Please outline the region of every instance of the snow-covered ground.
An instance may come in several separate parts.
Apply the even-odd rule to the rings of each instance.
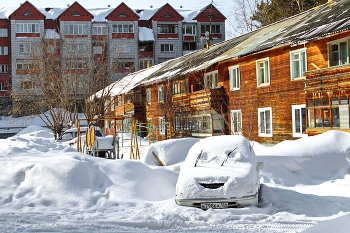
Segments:
[[[258,207],[248,207],[239,209],[207,210],[179,206],[175,204],[175,190],[178,174],[172,170],[185,159],[184,154],[195,141],[183,139],[180,144],[175,140],[157,146],[142,142],[140,149],[141,160],[129,160],[129,148],[123,148],[124,160],[110,160],[79,153],[65,143],[54,143],[52,131],[38,126],[30,126],[13,137],[0,140],[0,232],[200,232],[304,232],[333,232],[342,233],[349,232],[350,226],[350,134],[336,131],[330,131],[321,135],[283,142],[269,148],[253,141],[253,147],[259,161],[265,162],[265,168],[260,171],[262,187],[261,200]],[[168,166],[159,166],[147,149],[151,148]]]

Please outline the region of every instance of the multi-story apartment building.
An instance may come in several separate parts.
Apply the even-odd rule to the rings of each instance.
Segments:
[[[207,39],[213,43],[225,41],[225,17],[211,4],[199,10],[174,9],[171,5],[167,4],[159,8],[139,9],[130,9],[124,2],[115,8],[108,7],[104,8],[87,9],[77,2],[64,8],[56,8],[35,6],[28,1],[18,6],[0,8],[0,97],[9,100],[11,95],[18,95],[22,91],[35,90],[37,84],[35,80],[28,81],[27,76],[34,73],[39,75],[47,71],[46,66],[54,60],[60,65],[59,75],[62,77],[75,76],[69,80],[83,80],[99,88],[109,82],[115,81],[129,73],[172,59],[205,47]],[[95,77],[103,78],[103,82]],[[91,80],[91,76],[96,78]]]
[[[330,2],[292,17],[241,36],[214,45],[210,47],[126,76],[120,80],[131,84],[123,90],[120,86],[111,87],[116,99],[116,105],[108,114],[124,121],[133,118],[143,123],[152,122],[152,129],[157,129],[158,139],[189,136],[200,137],[222,134],[242,134],[252,140],[260,142],[274,143],[320,133],[330,130],[350,131],[350,35],[349,16],[350,0],[342,0]]]

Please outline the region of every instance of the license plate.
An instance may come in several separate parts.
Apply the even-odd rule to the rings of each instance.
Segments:
[[[201,205],[201,209],[210,209],[208,208],[217,209],[221,209],[228,208],[228,203],[226,202],[227,203],[223,202],[225,203],[202,203]]]

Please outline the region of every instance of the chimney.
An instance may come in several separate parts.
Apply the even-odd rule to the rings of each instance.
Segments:
[[[151,8],[153,8],[152,4],[150,7]]]
[[[109,7],[110,7],[110,5],[106,6]]]
[[[183,6],[180,6],[181,9]]]

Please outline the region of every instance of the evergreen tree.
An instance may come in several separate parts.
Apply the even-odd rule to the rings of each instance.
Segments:
[[[256,10],[250,18],[257,23],[256,27],[262,27],[297,14],[310,9],[319,5],[326,3],[329,0],[270,0],[263,0],[256,5]]]

